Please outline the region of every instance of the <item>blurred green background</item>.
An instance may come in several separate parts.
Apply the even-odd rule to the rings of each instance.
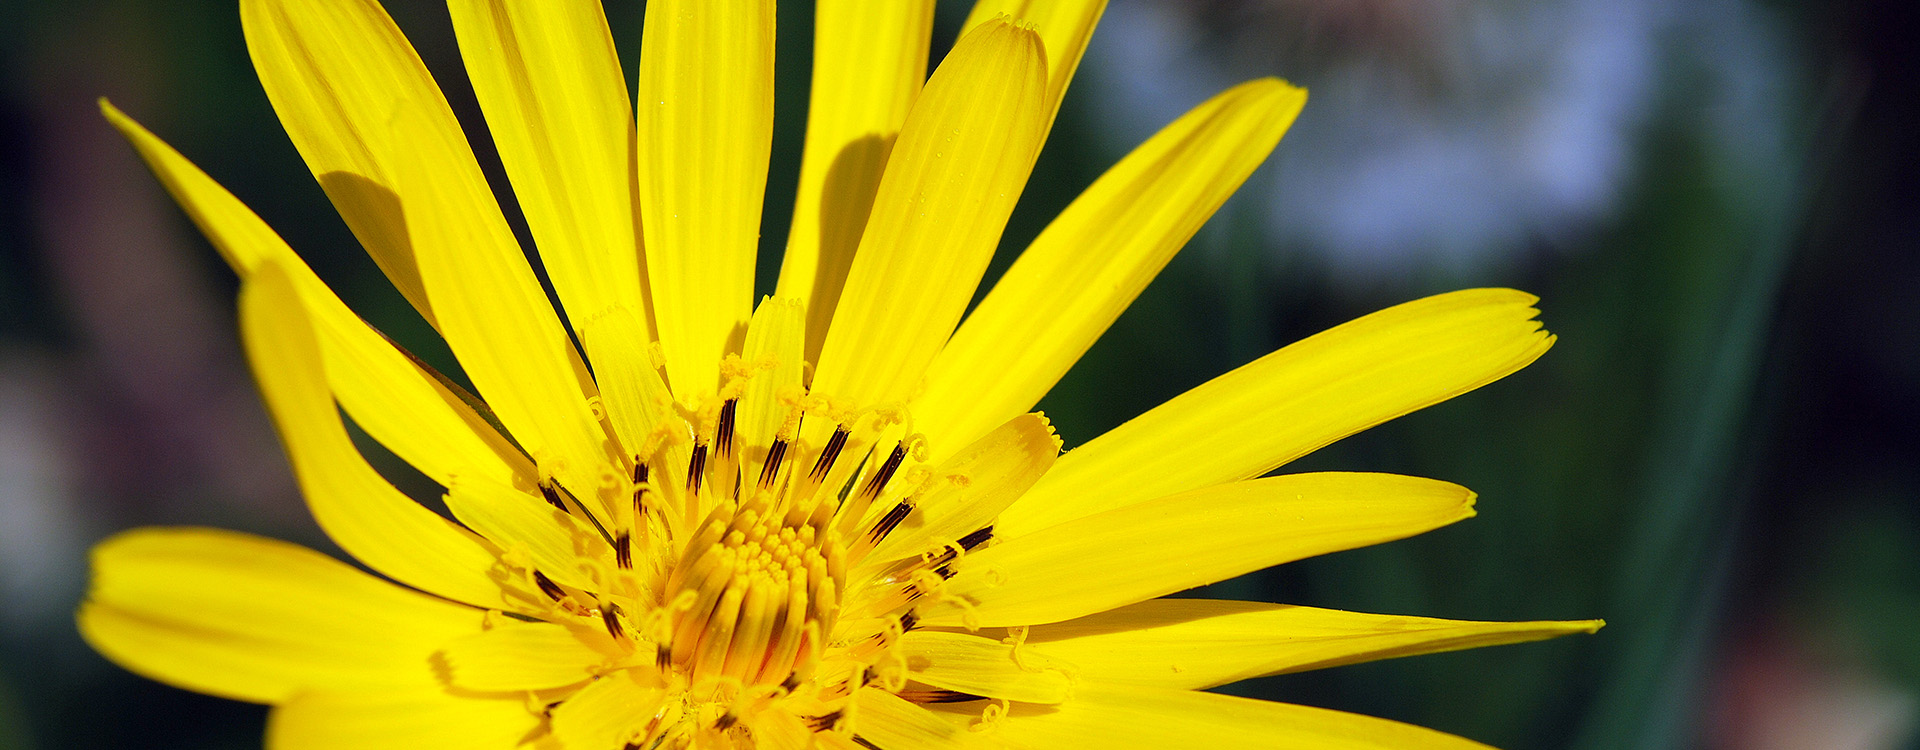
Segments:
[[[1540,363],[1495,385],[1340,442],[1288,468],[1387,471],[1449,479],[1480,492],[1479,518],[1406,541],[1301,562],[1214,586],[1209,593],[1371,611],[1476,619],[1608,619],[1599,635],[1266,678],[1226,690],[1413,721],[1509,748],[1920,748],[1920,224],[1914,6],[1891,0],[1185,0],[1113,0],[989,278],[1089,181],[1152,130],[1230,83],[1275,74],[1309,87],[1313,99],[1279,150],[1042,404],[1071,447],[1192,386],[1297,338],[1385,306],[1456,287],[1511,286],[1534,292],[1559,343]],[[330,549],[302,508],[237,348],[232,276],[95,110],[102,94],[172,142],[273,224],[357,310],[429,360],[451,361],[354,244],[281,131],[251,72],[233,1],[3,0],[0,24],[0,749],[257,747],[265,709],[198,696],[130,676],[92,653],[74,635],[70,612],[84,591],[86,546],[114,531],[145,524],[202,524],[249,530]],[[811,9],[796,1],[781,8],[779,113],[760,280],[770,290],[785,229],[805,113]],[[482,132],[443,7],[399,1],[389,4],[473,133]],[[640,4],[616,1],[607,9],[630,76],[637,57]],[[945,2],[934,50],[942,54],[968,4]]]

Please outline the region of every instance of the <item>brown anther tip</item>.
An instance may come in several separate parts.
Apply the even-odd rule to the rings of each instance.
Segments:
[[[705,467],[708,451],[708,446],[704,444],[697,444],[692,450],[689,465],[687,484],[690,492],[698,493],[704,481]]]
[[[827,714],[808,718],[808,725],[814,732],[822,732],[836,727],[844,714],[844,710],[836,710]]]
[[[535,570],[533,575],[536,585],[542,593],[555,601],[561,600],[565,595],[565,591],[542,572]]]
[[[902,501],[889,510],[875,525],[870,534],[872,541],[877,544],[881,541],[904,521],[915,507],[910,501]]]
[[[554,482],[550,480],[541,482],[539,486],[543,499],[555,508],[563,512],[569,512],[567,506],[560,496],[557,487]]]
[[[897,444],[884,462],[873,474],[861,492],[868,498],[875,498],[880,495],[905,459],[907,452],[903,444]]]
[[[617,565],[622,569],[632,569],[631,535],[627,532],[623,531],[616,537],[614,547]]]
[[[984,699],[984,696],[957,691],[941,689],[920,691],[909,691],[898,693],[899,697],[915,703],[924,704],[957,703]]]
[[[850,436],[847,428],[843,425],[836,428],[824,447],[811,472],[811,476],[816,479],[824,478],[833,465],[844,448]]]
[[[601,615],[605,628],[611,636],[617,639],[622,638],[624,634],[624,629],[619,620],[620,609],[617,604],[608,603],[601,609]]]
[[[988,541],[992,536],[994,526],[990,525],[969,533],[957,541],[964,550],[971,551]]]
[[[759,479],[760,486],[771,486],[777,478],[779,471],[783,464],[788,443],[785,439],[775,439],[769,447],[767,457]]]
[[[721,408],[716,429],[716,443],[721,456],[730,456],[733,452],[733,437],[738,399],[727,399]]]

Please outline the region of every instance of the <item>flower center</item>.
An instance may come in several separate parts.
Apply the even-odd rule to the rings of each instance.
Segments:
[[[778,684],[798,673],[803,679],[817,660],[837,613],[838,594],[845,585],[845,553],[811,518],[776,512],[769,507],[768,493],[759,493],[736,509],[724,502],[709,513],[673,570],[666,589],[671,612],[671,636],[660,648],[663,659],[696,683],[715,678],[731,678],[745,685]]]

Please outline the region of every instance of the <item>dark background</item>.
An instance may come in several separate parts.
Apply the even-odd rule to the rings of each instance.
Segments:
[[[990,276],[1084,186],[1157,126],[1238,79],[1279,74],[1314,92],[1304,115],[1270,160],[1042,405],[1071,447],[1203,380],[1315,331],[1393,303],[1464,286],[1511,286],[1535,292],[1559,344],[1538,364],[1493,386],[1338,443],[1288,468],[1392,471],[1455,480],[1480,492],[1479,517],[1411,540],[1308,560],[1212,587],[1212,593],[1351,609],[1473,619],[1608,619],[1600,634],[1256,680],[1227,691],[1376,714],[1444,729],[1508,748],[1920,748],[1920,274],[1914,5],[1902,1],[1114,0]],[[85,589],[85,548],[108,533],[144,524],[204,524],[255,531],[330,549],[303,510],[235,343],[232,276],[96,111],[103,94],[176,146],[258,211],[368,318],[438,364],[452,363],[354,244],[280,130],[250,70],[233,2],[0,0],[0,749],[257,747],[265,709],[198,696],[133,677],[91,653],[74,634],[70,613]],[[810,10],[782,7],[780,105],[760,279],[770,289],[785,231],[805,113]],[[474,134],[482,133],[443,8],[398,0],[389,4]],[[617,2],[607,9],[630,77],[637,58],[640,6]],[[934,54],[943,52],[967,5],[944,2]]]

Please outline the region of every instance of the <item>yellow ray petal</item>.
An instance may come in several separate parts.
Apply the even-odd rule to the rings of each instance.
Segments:
[[[770,750],[829,750],[830,745],[814,743],[815,734],[806,723],[791,713],[784,711],[763,711],[746,719],[756,740]]]
[[[632,669],[603,676],[573,695],[552,711],[552,734],[563,750],[597,750],[601,748],[619,748],[644,729],[665,696],[662,690],[636,682]]]
[[[1200,386],[1068,453],[1028,495],[1001,516],[995,533],[1009,538],[1083,515],[1189,489],[1260,475],[1335,440],[1490,383],[1531,363],[1551,346],[1553,339],[1535,319],[1534,296],[1508,289],[1474,289],[1432,296],[1377,312],[1292,344]]]
[[[442,654],[450,682],[455,687],[465,690],[492,691],[520,691],[556,688],[583,682],[592,676],[595,668],[615,654],[611,640],[601,631],[573,629],[550,623],[502,622],[487,630],[464,635],[446,642]]]
[[[1046,61],[1033,32],[999,21],[987,23],[963,38],[934,74],[906,122],[876,195],[874,207],[818,363],[812,391],[856,409],[906,403],[969,301],[1028,175],[1043,132]]]
[[[668,418],[674,415],[673,395],[661,375],[649,351],[650,336],[640,313],[628,308],[610,308],[597,317],[574,323],[583,347],[593,354],[595,372],[609,423],[629,458],[648,459],[640,455],[650,445],[657,430],[670,429]]]
[[[480,631],[483,612],[394,586],[312,550],[266,538],[211,529],[157,528],[126,532],[101,543],[92,551],[93,577],[88,599],[77,614],[81,633],[94,648],[130,670],[181,687],[239,700],[274,704],[306,689],[374,689],[437,685],[430,655],[450,639]]]
[[[1154,599],[1074,620],[1031,628],[1024,649],[1071,663],[1076,678],[1104,682],[1119,682],[1177,689],[1202,689],[1262,675],[1311,670],[1381,659],[1539,640],[1599,629],[1601,621],[1478,622],[1350,612],[1270,603],[1187,599]]]
[[[532,464],[466,403],[348,309],[267,225],[241,202],[161,140],[103,100],[102,113],[126,137],[221,254],[244,280],[266,264],[278,265],[290,275],[311,320],[324,356],[328,383],[341,405],[368,434],[431,478],[445,485],[455,475],[477,476],[500,482],[534,479]]]
[[[853,730],[857,740],[866,740],[865,747],[910,748],[916,750],[946,750],[986,746],[964,729],[934,716],[923,708],[882,690],[863,687],[854,694]]]
[[[1275,146],[1305,102],[1305,92],[1275,79],[1263,79],[1232,88],[1183,115],[1108,171],[1048,226],[968,317],[929,368],[927,389],[913,407],[917,428],[934,438],[934,457],[958,448],[1009,416],[1029,410],[1046,393]]]
[[[520,4],[501,0],[460,0],[450,4],[453,23],[475,92],[548,274],[575,329],[615,307],[645,314],[642,274],[631,185],[631,159],[635,136],[627,90],[600,3],[577,0]],[[602,377],[601,359],[614,354],[588,349]]]
[[[1057,706],[1014,705],[986,734],[1018,750],[1074,750],[1088,747],[1153,750],[1220,750],[1224,748],[1268,748],[1348,750],[1490,750],[1487,746],[1449,734],[1384,719],[1324,709],[1199,692],[1088,683],[1079,687],[1071,701]]]
[[[807,128],[793,219],[776,295],[806,302],[807,361],[816,361],[865,224],[892,145],[926,76],[934,0],[899,0],[877,3],[860,0],[822,0],[816,8],[813,70]]]
[[[657,0],[647,4],[638,83],[638,186],[656,327],[667,364],[668,382],[683,401],[715,391],[722,353],[738,350],[752,302],[754,264],[771,141],[773,110],[774,3],[770,0]]]
[[[593,578],[593,570],[612,570],[615,563],[612,551],[597,531],[571,513],[560,511],[538,496],[506,486],[480,480],[459,480],[449,487],[445,499],[449,509],[460,522],[482,535],[503,550],[524,550],[538,570],[557,582],[590,591],[599,590],[603,585]],[[598,568],[591,567],[590,561],[598,562]]]
[[[618,482],[605,477],[610,458],[607,434],[593,414],[581,380],[576,370],[578,355],[515,239],[507,230],[491,195],[454,190],[434,191],[443,179],[444,165],[456,161],[455,144],[439,139],[422,139],[395,159],[398,183],[405,189],[436,198],[410,203],[406,216],[423,282],[434,304],[443,336],[480,393],[514,437],[533,456],[543,477],[553,476],[585,501]],[[398,130],[421,130],[416,109],[397,113]]]
[[[1106,0],[979,0],[972,9],[963,29],[970,30],[1003,14],[1030,24],[1039,33],[1049,62],[1047,126],[1049,130],[1064,95],[1082,57],[1096,25],[1106,6]]]
[[[525,693],[488,694],[454,694],[437,688],[405,691],[327,691],[302,694],[276,708],[269,716],[265,746],[271,750],[337,750],[344,747],[359,750],[419,750],[426,748],[453,750],[500,750],[517,747],[539,727],[542,717],[529,710]]]
[[[1018,626],[1057,622],[1222,580],[1246,572],[1318,554],[1403,538],[1472,516],[1472,493],[1460,486],[1434,480],[1385,474],[1316,473],[1272,477],[1206,488],[1087,516],[972,552],[954,564],[957,572],[938,601],[922,608],[923,623],[972,627]]]
[[[407,498],[376,472],[352,444],[323,378],[323,367],[312,328],[287,273],[271,263],[260,268],[243,286],[240,295],[241,334],[255,374],[309,507],[322,529],[349,554],[395,580],[459,601],[485,607],[504,608],[501,590],[487,575],[498,560],[492,545]]]
[[[801,395],[805,333],[805,309],[797,300],[769,297],[762,300],[751,321],[743,353],[743,364],[752,371],[746,392],[740,396],[739,414],[735,430],[737,443],[744,447],[765,448],[793,410],[786,402]],[[764,455],[749,456],[749,464],[757,466],[764,461]]]
[[[445,99],[407,40],[376,1],[306,2],[295,0],[242,0],[241,17],[249,51],[262,85],[289,136],[349,227],[392,282],[430,322],[437,322],[418,271],[404,217],[416,200],[432,200],[431,195],[411,194],[397,186],[394,160],[422,139],[455,142],[460,158],[443,165],[437,190],[492,196]],[[392,117],[404,107],[420,111],[415,130],[398,129]]]
[[[1060,443],[1046,419],[1040,414],[1019,415],[977,441],[934,469],[929,486],[918,491],[911,499],[912,510],[873,550],[868,559],[884,562],[946,544],[993,523],[995,516],[1014,502],[1047,472],[1059,454]]]
[[[1069,698],[1072,683],[1066,673],[1045,656],[1028,651],[1016,652],[1013,646],[995,639],[959,633],[924,630],[906,632],[899,641],[911,678],[935,687],[988,697],[1032,703],[1059,703]]]

